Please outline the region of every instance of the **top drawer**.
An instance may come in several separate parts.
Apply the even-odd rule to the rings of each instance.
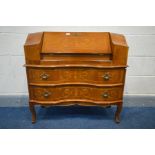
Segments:
[[[106,69],[88,68],[68,68],[63,67],[65,68],[28,68],[28,74],[29,82],[31,83],[50,84],[58,84],[71,83],[69,84],[79,83],[84,84],[82,83],[99,84],[111,84],[124,83],[125,69]]]

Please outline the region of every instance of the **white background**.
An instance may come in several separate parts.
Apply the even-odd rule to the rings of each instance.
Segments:
[[[31,0],[6,0],[4,1],[0,0],[0,25],[6,26],[19,25],[59,26],[106,26],[110,25],[115,26],[130,26],[135,25],[140,26],[155,25],[154,15],[155,13],[154,6],[154,0],[112,0],[105,1],[103,0],[48,0],[41,1]],[[75,154],[79,155],[86,154],[108,154],[117,155],[145,154],[154,155],[154,144],[155,134],[154,130],[81,130],[16,130],[0,130],[0,154],[7,155],[36,154],[41,155],[45,154],[64,155],[71,155]],[[12,90],[16,86],[18,90],[22,89],[17,85],[13,85],[12,81],[6,80],[10,82],[3,84],[1,81],[0,86],[6,91],[2,94],[8,93],[7,90]],[[14,46],[15,51],[5,51],[11,53],[17,52],[17,48],[21,54],[22,47],[16,47],[17,43],[13,37],[14,44],[10,44],[5,48],[6,44],[0,41],[0,45],[3,50]],[[151,48],[143,45],[140,41],[138,46],[142,46],[138,49],[142,49],[147,50]],[[139,35],[153,36],[152,29],[151,34],[145,31]],[[6,70],[5,75],[8,74],[5,78],[11,79],[10,72]],[[23,39],[19,39],[22,45],[27,34],[24,34]],[[140,29],[138,28],[133,32],[133,28],[131,34],[134,34]],[[6,60],[11,67],[13,61]],[[0,66],[6,63],[2,60],[0,62]],[[138,86],[145,85],[145,81],[144,81]],[[16,62],[21,61],[20,64],[23,64],[22,59],[18,61],[14,60]],[[24,72],[19,69],[15,71],[23,72],[22,77]],[[145,43],[146,39],[142,42],[148,45],[150,43]],[[150,75],[152,72],[145,70]],[[134,47],[137,47],[137,40]],[[155,66],[149,65],[152,69]],[[19,62],[15,64],[19,67]],[[144,65],[139,70],[143,70]],[[2,68],[0,71],[5,72]],[[15,76],[14,79],[19,77]],[[150,86],[153,87],[154,83]],[[14,56],[10,56],[10,59]],[[5,88],[9,86],[9,89]],[[19,81],[20,86],[21,81]],[[25,89],[23,83],[23,88]],[[148,86],[144,88],[147,89]],[[106,31],[113,30],[111,29]]]
[[[75,130],[32,130],[14,130],[8,134],[5,130],[1,132],[7,134],[7,136],[1,135],[0,146],[1,144],[1,151],[3,155],[8,154],[8,155],[12,154],[19,155],[30,155],[34,154],[43,155],[102,155],[106,154],[115,155],[133,155],[137,154],[138,155],[154,155],[154,147],[153,138],[155,135],[154,133],[148,130],[139,131],[137,130],[131,130],[133,131],[125,130],[79,130],[75,129]]]

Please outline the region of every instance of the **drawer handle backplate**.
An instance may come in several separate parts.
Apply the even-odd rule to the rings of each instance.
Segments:
[[[47,80],[49,77],[49,75],[45,73],[44,73],[39,76],[43,79],[41,80]]]
[[[110,73],[105,73],[103,77],[104,80],[108,81],[111,77],[109,74]]]
[[[43,95],[46,99],[48,97],[52,94],[49,92],[44,92]]]
[[[109,93],[108,92],[104,92],[102,95],[103,98],[109,98]]]

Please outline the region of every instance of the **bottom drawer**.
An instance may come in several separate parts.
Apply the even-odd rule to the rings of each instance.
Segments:
[[[70,100],[77,101],[82,100],[101,101],[114,101],[121,100],[122,98],[123,91],[123,87],[120,86],[108,88],[106,87],[100,87],[82,86],[56,86],[52,87],[30,86],[30,100],[45,101],[55,101]]]

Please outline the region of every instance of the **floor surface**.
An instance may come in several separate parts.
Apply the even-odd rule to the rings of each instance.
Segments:
[[[116,109],[116,107],[107,108],[95,107],[69,106],[71,107],[52,107],[44,108],[38,107],[36,108],[37,114],[37,122],[34,124],[31,123],[31,114],[29,111],[28,107],[0,107],[0,128],[3,129],[45,129],[43,128],[50,129],[154,129],[155,127],[155,107],[124,107],[121,116],[122,119],[120,124],[116,124],[113,119],[114,117],[114,113]]]

